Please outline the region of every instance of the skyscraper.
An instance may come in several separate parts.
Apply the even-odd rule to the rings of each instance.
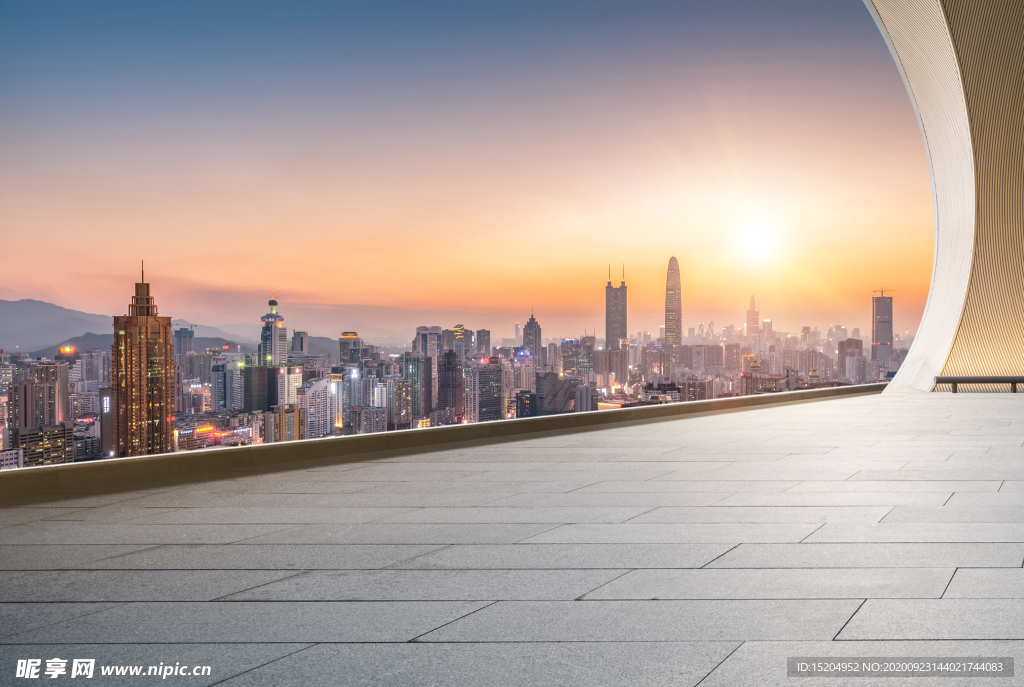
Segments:
[[[624,345],[628,347],[627,319],[627,289],[624,279],[624,272],[620,287],[614,287],[611,280],[609,267],[609,279],[606,286],[606,350],[620,350]]]
[[[464,415],[465,409],[463,366],[460,356],[454,351],[447,351],[441,355],[439,363],[438,400],[437,409],[450,409],[451,422],[459,422]]]
[[[412,344],[412,352],[419,355],[429,358],[431,373],[431,382],[430,401],[427,412],[435,406],[437,397],[438,364],[442,341],[442,328],[438,326],[419,326],[416,330],[416,334]]]
[[[541,327],[535,318],[533,312],[523,328],[523,348],[529,351],[531,355],[535,360],[539,358],[542,346]]]
[[[486,357],[490,357],[490,331],[485,329],[476,330],[476,353]]]
[[[362,341],[358,336],[358,332],[342,332],[339,341],[340,358],[339,363],[343,365],[350,361],[350,350],[357,350],[362,348]]]
[[[474,379],[474,393],[472,399],[466,399],[467,404],[473,403],[476,422],[483,422],[501,420],[505,418],[505,391],[502,381],[502,368],[500,358],[493,357],[473,365]]]
[[[749,307],[746,314],[747,336],[749,337],[756,338],[760,331],[760,325],[759,312],[756,306],[755,297],[751,295],[749,303]]]
[[[285,364],[288,356],[287,343],[287,330],[284,326],[284,318],[277,311],[278,302],[273,297],[269,302],[270,312],[261,318],[263,323],[259,347],[260,364],[267,366],[275,366]]]
[[[295,330],[293,334],[290,353],[297,355],[310,355],[309,342],[309,336],[307,332]]]
[[[173,341],[175,354],[181,356],[194,352],[194,332],[191,328],[182,327],[174,331],[173,336]]]
[[[406,352],[402,360],[403,368],[403,377],[412,382],[412,407],[414,418],[420,418],[429,416],[432,406],[431,381],[431,362],[429,358],[412,352]]]
[[[682,344],[681,285],[678,260],[673,255],[669,262],[667,274],[665,305],[665,348],[675,354],[675,350]]]
[[[892,297],[881,295],[872,298],[872,338],[870,360],[875,361],[888,361],[891,355],[893,340],[892,313],[893,309]]]
[[[143,281],[135,284],[135,294],[129,307],[128,315],[114,317],[114,343],[112,347],[112,399],[114,408],[112,449],[118,457],[167,453],[173,451],[174,369],[171,318],[158,316],[157,306],[143,275]]]

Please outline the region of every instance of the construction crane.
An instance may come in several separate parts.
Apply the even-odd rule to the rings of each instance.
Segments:
[[[883,287],[879,290],[873,290],[872,293],[877,293],[884,297],[887,290]],[[889,293],[895,292],[895,289],[888,289]]]

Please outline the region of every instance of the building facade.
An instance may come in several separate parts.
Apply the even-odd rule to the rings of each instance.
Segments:
[[[112,349],[113,450],[118,457],[166,453],[174,450],[174,355],[170,317],[161,317],[147,282],[135,283],[135,292],[127,315],[114,317],[114,342]]]
[[[666,283],[665,310],[665,324],[664,345],[669,354],[674,356],[678,347],[682,344],[681,284],[678,260],[673,256],[669,262]]]
[[[610,275],[606,287],[606,350],[619,350],[628,346],[627,319],[627,288],[623,277],[619,287],[613,287]]]

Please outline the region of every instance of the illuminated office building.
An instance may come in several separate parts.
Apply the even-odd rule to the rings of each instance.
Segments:
[[[463,378],[463,364],[457,352],[453,351],[448,351],[442,354],[439,365],[438,396],[437,409],[450,409],[450,422],[459,422],[465,413],[465,386]]]
[[[135,284],[135,294],[129,307],[128,315],[114,317],[114,342],[112,349],[113,450],[118,457],[166,453],[174,450],[173,420],[174,404],[174,353],[171,330],[171,317],[159,317],[155,300],[150,294],[150,285],[144,281]]]
[[[388,430],[399,430],[411,428],[413,416],[413,385],[410,380],[390,377],[385,380],[387,391],[387,406]],[[462,385],[461,368],[458,382]]]
[[[362,349],[363,345],[362,341],[358,336],[357,332],[342,332],[339,341],[340,358],[339,362],[343,365],[348,362],[354,362],[349,359],[351,355],[350,351]]]
[[[500,358],[493,357],[474,365],[473,369],[474,379],[472,399],[467,399],[467,404],[471,401],[474,407],[474,414],[477,422],[483,422],[501,420],[505,418],[506,412],[505,390],[502,377],[503,370]]]
[[[299,387],[296,394],[297,398],[297,406],[305,411],[307,424],[307,438],[315,438],[333,435],[335,430],[335,420],[334,397],[331,393],[331,380],[325,377],[307,381]]]

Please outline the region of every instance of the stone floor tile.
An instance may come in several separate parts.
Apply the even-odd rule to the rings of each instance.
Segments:
[[[579,488],[575,493],[674,493],[697,492],[780,492],[788,490],[801,483],[796,480],[785,481],[765,480],[718,480],[702,478],[684,481],[610,481],[600,482]]]
[[[708,565],[714,568],[834,568],[838,567],[861,568],[884,567],[908,568],[929,567],[947,568],[963,566],[974,567],[1020,567],[1024,562],[1024,544],[1014,543],[1003,544],[987,543],[805,543],[801,544],[741,544]]]
[[[476,524],[387,524],[369,523],[357,524],[307,525],[247,540],[245,544],[467,544],[507,544],[516,543],[557,526],[553,524],[514,524],[498,523]]]
[[[937,598],[941,597],[955,571],[951,568],[858,568],[776,569],[726,569],[707,568],[686,570],[649,569],[632,571],[584,596],[588,600],[613,599],[720,599]]]
[[[929,600],[909,599],[869,599],[837,636],[838,640],[981,640],[985,639],[1018,640],[1024,639],[1024,599],[960,599]]]
[[[511,545],[464,545],[450,546],[391,565],[393,569],[528,569],[689,568],[702,567],[733,548],[734,544],[638,544],[616,545],[586,544],[515,544]],[[1024,559],[1024,547],[1020,555]]]
[[[972,568],[960,567],[957,571],[942,597],[947,599],[964,598],[987,598],[1024,599],[1024,569],[1018,568],[989,569],[985,568]]]
[[[0,603],[0,641],[17,634],[27,632],[59,623],[94,614],[116,607],[117,604],[107,603],[61,603],[47,602],[45,603]],[[8,678],[13,673],[5,673],[4,678]]]
[[[363,523],[377,521],[387,517],[418,510],[414,508],[356,508],[334,507],[274,507],[270,506],[224,507],[211,505],[210,507],[191,507],[176,509],[172,511],[135,520],[132,524],[173,525],[263,524],[290,524],[295,525],[321,523]],[[210,504],[220,503],[219,499],[211,497]]]
[[[121,544],[210,544],[231,543],[289,529],[290,525],[176,525],[130,524],[103,524],[63,522],[39,522],[30,524],[0,529],[0,545],[12,545]]]
[[[722,524],[690,523],[683,525],[661,524],[638,524],[626,523],[609,525],[573,524],[552,529],[528,539],[523,543],[608,544],[620,544],[641,543],[651,544],[674,543],[752,542],[798,542],[809,536],[821,525],[817,523],[746,524]]]
[[[91,570],[87,571],[38,571],[0,572],[0,602],[105,602],[138,601],[206,601],[295,575],[297,571],[215,570],[126,570],[122,571]]]
[[[796,507],[853,506],[933,505],[940,506],[949,499],[951,492],[907,492],[903,491],[885,492],[802,492],[788,491],[781,493],[736,493],[718,502],[714,506],[762,506],[769,507],[792,506]]]
[[[812,600],[780,601],[748,600],[695,601],[635,601],[499,602],[425,635],[419,641],[488,641],[492,642],[559,641],[714,641],[760,639],[832,639],[861,604],[861,600]]]
[[[884,523],[869,525],[833,522],[827,523],[806,539],[807,543],[842,542],[960,542],[964,543],[1007,542],[1024,542],[1024,523],[968,523],[943,521],[922,523],[910,522]]]
[[[1008,641],[996,642],[937,641],[857,642],[853,641],[833,642],[810,641],[794,642],[764,641],[749,641],[744,643],[700,683],[700,687],[735,687],[739,685],[755,685],[759,687],[790,687],[795,684],[829,687],[967,687],[979,687],[979,683],[996,682],[1000,685],[1024,685],[1024,674],[1015,667],[1016,677],[987,680],[976,678],[937,678],[933,677],[911,678],[787,678],[787,658],[800,656],[829,658],[910,657],[934,658],[939,657],[979,657],[1020,656],[1024,650],[1024,643]]]
[[[379,522],[394,523],[530,523],[619,523],[639,515],[651,509],[646,507],[634,507],[628,508],[591,506],[593,507],[518,507],[426,508],[382,518]]]
[[[68,659],[67,674],[56,680],[68,680],[71,673],[71,658],[91,658],[95,660],[93,675],[85,684],[118,687],[133,687],[158,680],[165,684],[186,684],[192,687],[210,687],[234,676],[243,674],[314,645],[281,643],[271,644],[237,643],[159,644],[44,644],[0,645],[0,670],[4,670],[4,676],[13,675],[18,659],[32,658],[41,659],[44,671],[47,659],[57,656]],[[190,672],[198,668],[198,675],[159,677],[164,666],[184,668]],[[104,668],[110,669],[140,666],[140,676],[102,674]],[[204,674],[204,667],[209,667],[209,675]],[[40,681],[47,679],[41,670]],[[147,674],[152,666],[153,676]]]
[[[267,603],[236,601],[215,602],[141,603],[120,604],[78,620],[72,619],[3,638],[4,643],[117,643],[258,642],[406,642],[486,606],[485,602],[292,602]]]
[[[273,582],[229,596],[229,600],[275,601],[280,600],[316,601],[396,601],[419,600],[439,601],[458,600],[573,600],[621,576],[624,570],[368,570],[364,571],[316,571]]]
[[[214,569],[293,570],[316,569],[368,569],[384,567],[442,547],[432,545],[208,545],[204,546],[168,545],[72,566],[79,569]]]
[[[229,680],[224,687],[278,687],[285,684],[300,684],[312,687],[461,687],[471,686],[534,687],[541,685],[564,687],[665,687],[669,685],[695,685],[737,647],[738,642],[676,642],[485,644],[448,644],[415,642],[403,644],[367,644],[319,645]]]
[[[801,523],[844,522],[877,523],[893,509],[887,506],[865,507],[859,506],[811,507],[763,507],[723,506],[714,508],[682,507],[661,507],[630,520],[630,524],[653,523]]]
[[[66,544],[64,545],[34,545],[0,546],[0,570],[40,570],[72,568],[79,565],[102,560],[129,553],[148,550],[155,547],[148,545],[86,545]]]

